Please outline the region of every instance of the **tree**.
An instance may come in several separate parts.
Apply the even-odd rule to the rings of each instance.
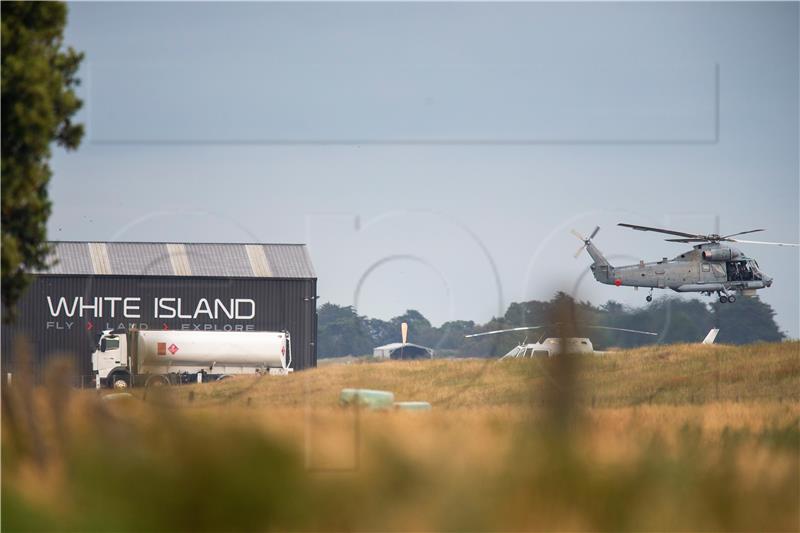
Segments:
[[[357,314],[352,306],[343,307],[327,303],[321,306],[318,311],[318,341],[320,358],[345,356],[350,355],[363,355],[372,352],[373,343],[368,333],[365,319]]]
[[[66,22],[67,6],[59,2],[10,2],[0,4],[2,24],[2,298],[6,318],[13,318],[14,305],[30,282],[29,270],[46,270],[49,251],[46,241],[46,224],[52,208],[47,189],[51,173],[49,166],[51,142],[68,149],[77,149],[83,134],[83,126],[72,122],[72,117],[83,104],[72,90],[80,83],[75,74],[84,55],[71,48],[63,49],[63,30]]]
[[[434,348],[441,349],[460,349],[464,344],[464,337],[469,334],[474,333],[477,325],[472,321],[457,320],[443,323],[441,327],[437,328],[439,336]]]
[[[393,342],[399,342],[401,338],[400,328],[391,322],[385,321],[377,318],[374,318],[366,320],[368,332],[374,346],[372,347],[387,344]]]
[[[720,328],[718,343],[745,344],[759,341],[770,342],[782,341],[785,337],[774,320],[775,313],[771,306],[763,302],[757,297],[745,297],[737,299],[736,304],[724,304],[716,303],[712,304],[716,326]]]
[[[401,323],[407,323],[408,327],[408,341],[414,343],[429,346],[435,345],[438,341],[439,333],[433,330],[431,324],[419,311],[409,309],[402,315],[392,318],[391,321],[393,328],[396,332],[397,340],[401,341]]]

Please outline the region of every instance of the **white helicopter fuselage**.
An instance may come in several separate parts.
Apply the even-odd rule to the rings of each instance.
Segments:
[[[526,343],[518,345],[506,354],[503,358],[522,358],[546,356],[553,356],[561,353],[582,354],[591,354],[595,353],[590,339],[586,338],[547,338],[543,341],[538,343]]]

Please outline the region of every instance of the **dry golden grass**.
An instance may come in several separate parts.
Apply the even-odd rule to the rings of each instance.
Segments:
[[[181,389],[177,394],[188,397],[190,389],[197,403],[230,402],[247,402],[259,406],[289,407],[294,406],[331,406],[336,404],[340,389],[350,387],[392,390],[398,400],[425,400],[440,408],[495,406],[517,406],[541,400],[538,395],[554,378],[555,358],[527,360],[475,360],[391,361],[342,365],[329,365],[283,377],[237,378],[215,384]],[[670,345],[615,352],[600,356],[583,356],[578,359],[577,382],[574,392],[578,400],[587,405],[615,406],[670,403],[674,404],[757,400],[800,401],[800,341],[737,347],[718,345]]]
[[[241,379],[147,393],[129,401],[101,401],[94,392],[71,393],[63,388],[3,390],[3,529],[171,531],[307,530],[348,531],[512,530],[629,531],[657,530],[798,531],[800,490],[800,343],[735,348],[686,346],[652,348],[577,359],[571,379],[564,379],[563,360],[501,362],[469,360],[333,365],[285,377]],[[344,386],[393,390],[399,400],[428,400],[434,405],[431,412],[372,411],[337,407],[338,393]]]

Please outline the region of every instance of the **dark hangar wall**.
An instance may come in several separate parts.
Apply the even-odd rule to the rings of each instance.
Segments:
[[[41,380],[47,361],[59,355],[68,355],[73,362],[78,384],[91,382],[92,375],[90,355],[94,349],[98,333],[104,329],[124,327],[163,329],[289,331],[292,339],[293,369],[298,370],[316,366],[316,279],[191,277],[55,275],[38,275],[17,306],[16,323],[2,325],[2,356],[3,380],[8,372],[14,372],[13,349],[15,337],[23,333],[33,345],[33,366],[37,378]],[[231,299],[253,300],[255,315],[249,319],[251,304],[242,301],[240,315],[230,319],[219,307],[215,317],[201,312],[197,318],[155,317],[155,298],[171,298],[160,311],[161,315],[171,314],[168,309],[175,308],[177,299],[181,300],[182,314],[193,314],[199,301],[205,297],[214,311],[214,299],[220,299],[227,308]],[[123,316],[122,301],[115,301],[115,316],[110,318],[110,303],[105,301],[101,313],[85,306],[93,305],[95,297],[129,298],[128,318]],[[83,317],[76,308],[73,314],[59,304],[61,297],[70,308],[82,296],[84,305]]]

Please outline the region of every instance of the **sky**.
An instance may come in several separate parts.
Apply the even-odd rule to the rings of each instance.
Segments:
[[[588,275],[589,255],[572,256],[580,245],[570,229],[586,234],[601,226],[595,242],[614,265],[678,256],[686,246],[616,226],[620,221],[701,233],[729,233],[766,227],[756,240],[800,242],[800,175],[798,121],[798,3],[71,3],[65,42],[86,54],[80,73],[86,138],[77,152],[54,151],[50,192],[54,206],[48,229],[51,240],[307,243],[318,276],[320,301],[355,306],[360,314],[386,319],[416,308],[437,325],[456,318],[483,322],[504,312],[509,302],[550,298],[557,289],[599,305],[609,300],[644,306],[647,292],[598,284]],[[797,248],[741,245],[775,281],[760,297],[775,308],[779,325],[790,337],[800,337],[800,253]]]

